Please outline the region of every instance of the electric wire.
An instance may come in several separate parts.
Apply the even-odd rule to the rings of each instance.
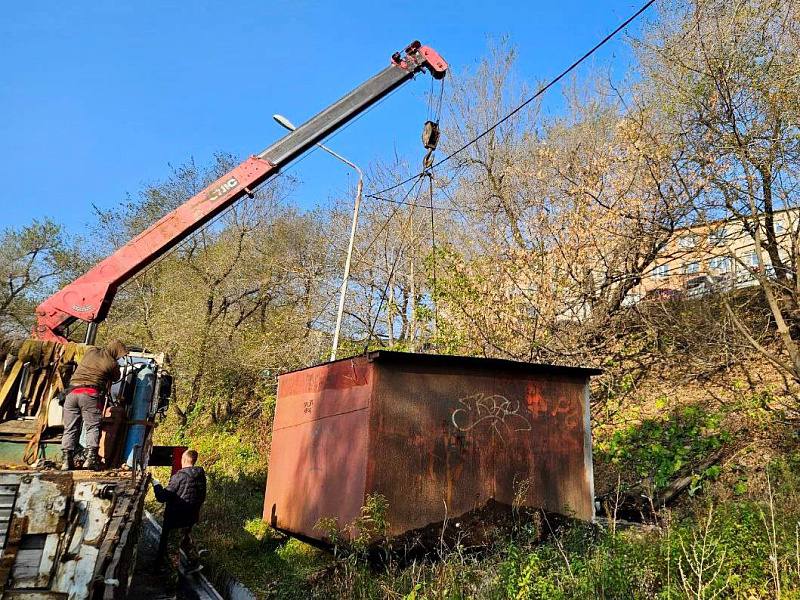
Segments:
[[[432,265],[432,288],[431,293],[434,310],[434,323],[435,331],[438,332],[438,306],[434,298],[437,288],[436,253],[435,218],[433,192],[433,176],[430,171],[428,174],[429,190],[430,214],[431,238],[431,245],[432,251],[431,255]],[[413,213],[413,208],[409,210]]]
[[[360,256],[357,260],[360,261],[367,254],[394,217],[399,211],[401,206],[405,206],[410,205],[417,206],[419,205],[405,202],[405,199],[412,193],[415,188],[421,181],[423,177],[419,177],[415,183],[409,189],[402,200],[397,202],[397,207],[394,208],[381,227],[364,250],[359,252]]]
[[[297,169],[300,164],[320,149],[319,144],[330,141],[353,125],[398,92],[400,88],[396,88],[346,124],[316,144],[296,160],[292,162],[290,166],[264,181],[251,191],[255,192],[264,187],[277,181],[281,178],[288,178],[289,173]],[[138,277],[145,274],[155,267],[162,261],[178,250],[183,248],[190,242],[194,240],[196,236],[208,231],[212,226],[238,206],[238,201],[236,201],[195,231],[191,233],[184,239],[168,250],[143,269],[138,272],[130,279],[118,287],[117,293],[125,291],[134,281]]]
[[[428,176],[431,189],[429,207],[431,213],[432,241],[435,245],[434,222],[434,210],[449,210],[457,212],[464,212],[459,209],[447,207],[437,207],[433,204],[432,181],[432,170],[450,160],[497,128],[551,88],[625,28],[653,4],[656,0],[649,0],[632,15],[572,64],[521,104],[481,133],[432,165],[430,169],[426,169],[404,180],[365,197],[396,203],[398,208],[394,210],[362,255],[368,251],[397,212],[400,206],[421,206],[417,203],[420,187],[415,202],[410,203],[404,202],[424,176]],[[137,274],[142,276],[175,251],[184,246],[198,234],[206,231],[216,222],[231,211],[237,203],[234,203],[198,230],[191,234]],[[392,96],[398,90],[394,90],[350,122],[320,142],[326,141],[334,138]],[[416,183],[412,186],[401,201],[396,201],[380,196],[417,179]],[[316,146],[306,153],[288,169],[263,183],[272,182],[285,175],[320,148]],[[367,340],[367,346],[373,335],[373,330],[376,323],[398,259],[392,267],[387,285],[381,299],[376,317]],[[440,112],[443,99],[444,78],[441,82],[437,111]],[[118,287],[118,292],[124,291],[134,278]],[[429,112],[432,107],[433,93],[429,98]]]
[[[413,222],[413,207],[419,206],[419,198],[422,188],[420,184],[426,176],[429,181],[429,196],[431,235],[433,270],[433,284],[435,290],[436,282],[435,254],[436,250],[435,231],[435,218],[433,200],[433,175],[432,168],[428,168],[419,174],[413,184],[406,192],[402,199],[395,202],[396,206],[368,246],[361,254],[360,259],[364,257],[402,205],[412,207],[409,211],[408,218],[401,232],[405,230],[408,225]],[[364,349],[365,353],[374,335],[374,331],[389,290],[396,267],[403,252],[403,248],[399,247],[387,278],[387,283],[381,295],[375,318],[370,325]],[[428,108],[428,120],[438,124],[440,119],[444,88],[444,83],[442,79],[435,110],[433,107],[434,101],[433,83],[430,90]],[[413,202],[405,202],[409,196],[418,185],[416,197]],[[438,313],[434,307],[435,323],[438,329]],[[430,157],[435,152],[435,148],[430,150]]]
[[[592,55],[632,22],[653,4],[656,0],[649,0],[635,12],[593,47],[530,97],[488,128],[457,149],[433,164],[431,168],[437,168],[480,140],[519,112],[525,107],[542,95]],[[373,198],[411,182],[420,175],[419,173],[371,194],[366,196]]]
[[[208,222],[172,247],[146,267],[137,273],[129,280],[118,287],[117,293],[123,292],[134,282],[137,277],[144,275],[176,251],[183,248],[190,242],[194,240],[196,236],[208,231],[212,226],[238,206],[238,200],[222,211]],[[288,178],[289,173],[297,169],[298,165],[320,150],[319,145],[315,145],[296,160],[286,169],[269,178],[252,190],[254,192],[283,178]],[[355,118],[320,142],[320,144],[331,140],[350,127],[399,91],[399,87],[385,96]]]
[[[467,213],[494,214],[493,211],[486,209],[468,209],[453,207],[435,205],[432,207],[429,205],[397,200],[381,196],[369,196],[370,199],[376,200],[388,203],[404,206],[430,209],[442,211],[446,211],[463,214]]]
[[[422,188],[420,184],[424,178],[428,177],[429,187],[430,220],[433,269],[433,286],[436,287],[436,271],[435,256],[436,250],[435,227],[435,217],[433,201],[433,176],[432,167],[419,174],[415,182],[406,192],[403,198],[396,203],[396,207],[389,216],[368,246],[361,254],[362,259],[401,207],[407,205],[413,207],[419,206],[418,201]],[[370,326],[364,349],[365,353],[374,335],[374,331],[390,286],[399,258],[403,252],[403,248],[399,247],[387,279],[387,284],[383,290],[375,317]],[[438,124],[440,119],[444,87],[444,83],[442,79],[435,111],[431,113],[434,102],[433,85],[429,97],[429,106],[428,119]],[[410,209],[408,218],[402,229],[404,231],[413,220],[413,208]],[[405,201],[419,184],[414,202],[409,203]],[[434,305],[434,317],[436,326],[438,329],[438,313]],[[431,149],[431,157],[435,150]]]
[[[389,288],[391,284],[394,273],[400,258],[403,254],[403,246],[397,248],[396,254],[387,278],[387,282],[381,295],[377,311],[375,313],[375,317],[370,326],[364,348],[363,352],[366,353],[369,347],[370,342],[374,336],[374,330],[376,326],[382,310],[383,304],[387,297]],[[402,228],[401,235],[405,230],[411,221],[413,215],[413,211],[409,211],[409,216]],[[417,188],[417,195],[414,202],[418,201],[422,186]],[[423,175],[419,175],[418,182],[422,180]],[[416,184],[410,189],[416,188]]]

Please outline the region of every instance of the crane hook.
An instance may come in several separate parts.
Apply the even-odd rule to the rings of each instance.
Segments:
[[[440,136],[440,132],[438,122],[427,120],[423,126],[422,139],[423,145],[428,151],[423,160],[423,169],[426,170],[432,166],[433,162],[433,154],[437,147]]]

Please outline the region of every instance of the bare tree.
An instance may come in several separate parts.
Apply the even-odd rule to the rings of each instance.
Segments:
[[[609,321],[619,315],[631,290],[639,283],[686,214],[687,199],[696,196],[697,178],[682,178],[656,110],[649,103],[592,81],[582,89],[576,86],[567,92],[568,113],[562,118],[544,118],[535,107],[508,121],[466,151],[448,180],[444,180],[440,194],[458,214],[447,252],[448,266],[443,271],[453,276],[443,281],[442,310],[451,322],[450,330],[469,336],[467,351],[518,358],[581,361],[601,355],[615,332]],[[495,56],[455,87],[447,133],[455,147],[508,111],[527,93],[524,86],[513,86],[513,53],[507,51],[503,60]]]
[[[311,339],[315,331],[314,321],[321,311],[320,283],[329,279],[329,248],[324,236],[324,216],[314,212],[302,214],[284,204],[292,183],[280,179],[260,189],[252,199],[245,199],[121,289],[109,316],[107,333],[169,353],[176,375],[178,400],[172,404],[177,415],[184,423],[192,414],[204,414],[215,420],[226,418],[236,411],[244,410],[257,382],[265,379],[266,374],[308,364],[318,357],[318,345]],[[199,168],[192,162],[173,170],[173,174],[164,181],[146,188],[136,200],[129,200],[121,209],[101,214],[99,237],[119,244],[230,169],[235,159],[220,154],[209,168]]]
[[[798,22],[798,4],[779,0],[746,0],[732,3],[713,0],[692,0],[671,7],[661,26],[640,49],[652,97],[669,107],[670,127],[682,151],[679,158],[683,173],[700,174],[704,182],[703,194],[692,201],[699,220],[718,220],[720,232],[717,243],[727,247],[730,258],[755,279],[774,325],[773,334],[748,321],[746,309],[751,303],[746,295],[727,294],[724,308],[737,329],[762,356],[794,381],[800,381],[800,294],[798,274],[798,238],[800,226],[796,194],[800,149],[800,89],[797,84],[800,75]],[[736,251],[742,237],[747,238],[753,253],[747,257]]]

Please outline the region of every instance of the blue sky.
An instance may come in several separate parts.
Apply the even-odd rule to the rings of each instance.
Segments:
[[[34,3],[11,0],[4,4],[0,30],[0,177],[4,184],[0,228],[20,225],[47,215],[79,234],[93,218],[92,205],[110,208],[140,188],[169,174],[169,164],[179,164],[192,157],[207,162],[216,150],[244,156],[261,151],[284,133],[270,116],[278,111],[299,124],[385,66],[391,53],[417,38],[438,50],[457,73],[481,60],[490,39],[508,35],[520,52],[519,71],[530,83],[554,76],[638,8],[642,0],[539,2],[430,2],[422,3],[270,1],[184,2],[41,1]],[[333,139],[331,146],[363,167],[399,152],[415,163],[424,154],[418,139],[427,110],[425,96],[430,87],[426,77],[410,83]],[[293,199],[303,207],[324,204],[352,183],[347,168],[318,151],[291,170],[302,182]],[[621,37],[599,52],[594,64],[613,65],[618,73],[630,59],[630,51]],[[639,26],[634,24],[628,33],[637,34]]]

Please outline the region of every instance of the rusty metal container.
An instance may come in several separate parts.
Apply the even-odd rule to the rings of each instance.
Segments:
[[[378,351],[280,375],[263,517],[275,528],[303,538],[321,539],[325,533],[314,527],[322,517],[337,517],[341,525],[354,522],[369,494],[381,494],[388,500],[389,535],[398,535],[481,508],[492,500],[509,505],[515,503],[587,520],[594,516],[593,483],[588,379],[599,370],[477,358]]]

